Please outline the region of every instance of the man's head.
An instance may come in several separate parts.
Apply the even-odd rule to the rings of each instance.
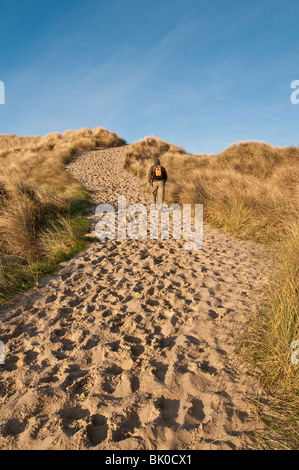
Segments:
[[[160,161],[159,158],[156,158],[155,160],[155,164],[158,165],[160,165]]]

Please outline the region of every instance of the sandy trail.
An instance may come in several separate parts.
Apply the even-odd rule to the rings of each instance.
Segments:
[[[6,344],[6,363],[0,366],[0,449],[239,449],[254,448],[253,431],[260,427],[243,398],[258,392],[249,375],[245,373],[234,353],[233,340],[244,327],[244,323],[262,299],[261,289],[271,268],[263,247],[250,242],[239,241],[205,226],[203,248],[198,251],[185,251],[183,240],[105,240],[90,245],[88,249],[62,265],[58,272],[41,280],[38,286],[1,311],[0,339]],[[125,147],[113,149],[82,152],[67,168],[91,191],[95,203],[117,203],[118,195],[126,195],[128,204],[149,202],[140,180],[123,170]]]

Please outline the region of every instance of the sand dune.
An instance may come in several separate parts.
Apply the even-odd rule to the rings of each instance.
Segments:
[[[91,244],[88,249],[62,265],[58,272],[40,281],[38,286],[0,311],[0,339],[6,344],[6,363],[1,365],[0,404],[0,449],[238,449],[255,448],[254,431],[262,428],[243,398],[260,392],[234,353],[233,341],[244,328],[245,322],[262,300],[262,288],[271,269],[271,264],[263,247],[250,242],[240,241],[205,226],[203,248],[198,251],[185,251],[183,240],[107,240]],[[67,169],[89,189],[95,203],[117,203],[118,195],[126,195],[128,204],[150,202],[139,180],[123,169],[125,147],[111,149],[81,152]],[[93,229],[96,218],[90,214]]]

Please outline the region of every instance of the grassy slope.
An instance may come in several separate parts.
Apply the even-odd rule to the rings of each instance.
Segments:
[[[272,280],[267,290],[267,303],[261,309],[258,316],[250,319],[248,330],[242,339],[244,359],[258,372],[258,377],[273,398],[268,409],[262,404],[257,404],[262,417],[277,437],[281,445],[290,448],[299,448],[299,367],[291,363],[291,343],[299,338],[299,153],[299,149],[294,147],[276,148],[263,143],[249,142],[232,146],[220,154],[211,156],[186,154],[184,150],[154,137],[150,137],[131,145],[126,157],[125,168],[142,178],[146,178],[147,172],[155,157],[159,157],[168,172],[166,203],[170,204],[174,202],[195,204],[200,203],[204,205],[204,218],[206,222],[237,237],[271,245],[275,250],[277,257],[278,272]]]
[[[52,271],[57,264],[85,247],[85,235],[88,229],[88,223],[84,215],[89,199],[86,189],[65,171],[65,166],[78,150],[86,150],[98,147],[110,147],[124,144],[126,142],[113,133],[101,128],[95,128],[94,130],[82,129],[75,131],[65,131],[63,135],[55,133],[42,137],[19,137],[15,135],[0,135],[0,246],[0,302],[4,302],[17,292],[32,286],[42,275]]]

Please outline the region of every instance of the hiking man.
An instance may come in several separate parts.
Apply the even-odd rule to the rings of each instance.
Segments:
[[[165,192],[165,184],[167,180],[167,173],[164,167],[160,163],[160,159],[156,158],[153,166],[149,169],[148,178],[148,185],[152,187],[152,192],[154,203],[163,204],[164,200]]]

